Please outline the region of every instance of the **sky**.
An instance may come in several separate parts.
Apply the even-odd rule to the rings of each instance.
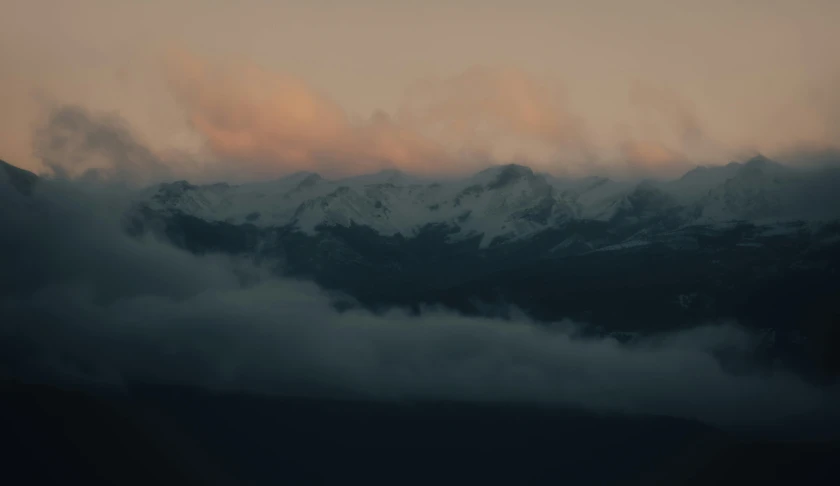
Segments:
[[[0,158],[36,172],[47,169],[37,136],[66,105],[79,108],[92,123],[120,125],[126,135],[177,173],[217,171],[233,178],[264,178],[307,169],[338,177],[390,168],[425,174],[464,174],[491,164],[517,162],[551,173],[583,175],[596,172],[674,176],[697,164],[721,164],[759,152],[796,161],[796,154],[835,151],[840,143],[840,60],[835,46],[840,45],[840,3],[832,0],[711,0],[707,2],[640,0],[543,1],[539,0],[384,1],[150,0],[143,3],[125,0],[0,0],[4,13],[0,25]],[[74,157],[50,151],[63,164]]]

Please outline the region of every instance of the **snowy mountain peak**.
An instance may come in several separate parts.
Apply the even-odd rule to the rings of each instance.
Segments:
[[[514,164],[492,167],[464,179],[430,182],[393,170],[332,181],[313,173],[298,173],[276,181],[231,186],[227,185],[197,186],[181,181],[158,185],[143,201],[155,210],[184,213],[208,220],[273,227],[291,227],[308,234],[317,233],[322,226],[365,226],[381,234],[410,237],[428,225],[441,225],[450,228],[450,238],[458,239],[481,236],[481,245],[524,238],[575,221],[595,221],[621,227],[640,227],[666,224],[671,226],[747,220],[807,219],[813,186],[820,178],[819,174],[795,170],[759,156],[742,163],[695,168],[674,181],[618,181],[603,177],[560,179],[536,173],[528,167]],[[831,209],[819,211],[820,217],[840,217],[831,205],[821,204]]]
[[[779,163],[760,155],[750,159],[744,163],[740,170],[741,173],[748,174],[782,174],[791,172],[789,168]]]
[[[534,178],[534,172],[528,167],[516,164],[509,164],[507,165],[497,166],[486,169],[478,173],[473,179],[484,183],[488,189],[496,189],[508,186],[517,182],[523,179]]]
[[[743,165],[750,166],[764,166],[772,164],[777,164],[762,154],[757,154],[746,161]]]
[[[304,191],[314,187],[325,180],[318,174],[314,173],[310,173],[299,179],[293,190],[294,191]]]

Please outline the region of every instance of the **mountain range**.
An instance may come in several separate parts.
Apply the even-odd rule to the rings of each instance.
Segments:
[[[727,223],[736,221],[766,224],[794,221],[829,221],[840,217],[840,202],[832,193],[840,179],[839,170],[798,171],[758,156],[746,162],[714,167],[697,167],[675,181],[616,181],[602,177],[562,179],[538,173],[522,165],[495,166],[467,178],[435,181],[415,178],[393,170],[339,180],[328,180],[315,173],[297,173],[278,180],[233,186],[227,184],[193,185],[185,180],[158,185],[144,191],[139,200],[152,210],[170,214],[185,214],[209,221],[268,228],[286,227],[311,236],[324,226],[364,226],[383,236],[415,237],[431,226],[447,228],[451,242],[480,236],[479,248],[530,238],[548,230],[579,222],[606,223],[624,232],[634,229],[650,231],[671,230],[693,224]]]
[[[730,319],[762,333],[771,359],[808,355],[807,367],[834,373],[840,370],[837,356],[840,291],[840,198],[833,192],[840,187],[840,170],[829,168],[804,170],[786,166],[760,156],[746,161],[693,169],[676,180],[613,180],[602,177],[563,180],[519,165],[496,166],[462,179],[426,180],[392,170],[334,181],[312,173],[299,173],[275,180],[236,185],[223,183],[199,185],[178,181],[159,184],[129,193],[131,203],[124,216],[125,230],[135,236],[152,234],[195,253],[227,253],[255,259],[279,274],[309,280],[348,297],[335,304],[341,309],[362,306],[377,311],[397,306],[419,311],[426,306],[443,306],[466,314],[505,317],[520,310],[536,320],[550,322],[569,319],[586,324],[588,332],[611,333],[618,338]],[[1,173],[14,189],[0,200],[5,208],[22,207],[41,178],[5,163]]]
[[[746,161],[693,169],[676,180],[612,180],[601,176],[565,180],[518,165],[495,166],[461,179],[426,180],[391,171],[332,181],[313,173],[299,173],[277,180],[235,186],[226,184],[194,185],[182,180],[147,188],[136,199],[133,231],[162,231],[169,240],[195,252],[216,251],[253,255],[277,262],[277,272],[314,280],[324,287],[344,292],[369,309],[386,309],[394,305],[418,309],[425,305],[442,305],[465,313],[506,317],[516,308],[544,322],[571,319],[588,324],[592,332],[608,332],[627,340],[637,334],[730,319],[762,332],[773,360],[784,354],[817,356],[817,368],[840,369],[832,351],[837,341],[838,264],[840,260],[840,169],[805,170],[786,166],[759,155]]]

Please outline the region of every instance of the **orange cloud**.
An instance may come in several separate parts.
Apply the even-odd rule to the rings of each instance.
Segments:
[[[367,117],[353,116],[334,100],[297,77],[267,70],[249,61],[211,61],[185,50],[171,51],[166,64],[167,82],[192,126],[221,165],[230,176],[264,177],[304,170],[316,171],[330,176],[344,176],[392,168],[423,175],[467,174],[491,163],[520,162],[542,171],[579,175],[606,170],[649,176],[674,176],[698,163],[719,163],[730,159],[736,145],[709,135],[695,105],[670,88],[637,82],[629,87],[630,119],[620,125],[616,135],[597,133],[570,109],[563,84],[509,68],[473,67],[454,77],[423,82],[410,88],[392,115],[380,110]]]
[[[267,71],[251,63],[243,62],[213,65],[185,51],[170,53],[167,64],[168,77],[177,99],[183,106],[193,127],[204,137],[211,150],[221,159],[232,159],[258,171],[269,173],[312,170],[341,175],[391,168],[423,173],[433,168],[429,165],[451,162],[445,152],[433,142],[395,123],[385,113],[376,113],[368,120],[355,123],[338,104],[297,78]]]
[[[632,174],[637,175],[657,175],[676,176],[688,169],[690,164],[685,155],[654,141],[628,141],[620,145],[620,152]]]
[[[474,68],[454,78],[421,86],[407,92],[406,98],[393,117],[380,111],[360,121],[351,118],[337,103],[297,78],[268,71],[248,62],[211,63],[186,51],[173,51],[167,58],[167,72],[170,85],[192,124],[219,158],[239,162],[264,173],[310,170],[342,175],[392,168],[420,174],[465,172],[474,170],[489,159],[523,158],[533,164],[555,159],[565,151],[582,154],[585,140],[582,121],[567,113],[562,90],[556,85],[539,82],[518,71],[506,69]]]

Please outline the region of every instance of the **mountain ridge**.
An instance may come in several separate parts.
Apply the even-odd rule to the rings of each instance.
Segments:
[[[785,337],[774,340],[782,355],[806,346],[817,350],[794,352],[814,356],[829,373],[840,373],[836,353],[836,303],[840,294],[840,219],[836,215],[840,171],[776,171],[774,167],[755,162],[701,170],[703,186],[686,198],[679,181],[617,181],[595,177],[560,185],[547,176],[518,168],[507,171],[506,184],[488,189],[507,170],[503,167],[457,181],[398,184],[381,180],[331,182],[310,175],[246,185],[195,185],[183,180],[157,185],[133,194],[134,203],[122,217],[125,230],[132,236],[154,235],[192,253],[224,253],[254,259],[280,275],[311,280],[323,288],[348,294],[355,304],[376,311],[399,307],[417,310],[426,305],[441,306],[469,315],[505,317],[513,305],[540,323],[570,319],[612,332],[660,331],[731,318],[752,329]],[[13,220],[39,224],[36,218],[52,212],[48,200],[39,205],[36,192],[28,197],[13,188],[4,168],[0,173],[0,203]],[[796,218],[814,209],[815,204],[829,206],[818,218]],[[52,181],[23,173],[23,179],[48,187]],[[767,219],[767,212],[780,210],[777,217]],[[11,239],[9,251],[21,251]],[[800,340],[800,328],[810,341]]]
[[[455,240],[482,235],[481,246],[486,247],[498,239],[515,240],[529,237],[572,221],[603,221],[615,225],[647,225],[666,224],[670,230],[679,226],[747,221],[761,223],[779,223],[802,220],[834,220],[840,218],[840,204],[825,204],[816,208],[809,208],[808,199],[813,187],[819,187],[823,171],[806,171],[784,166],[759,155],[742,163],[734,162],[724,166],[698,166],[675,180],[620,181],[602,177],[562,179],[536,172],[525,166],[512,164],[490,167],[466,178],[445,180],[420,180],[395,170],[331,181],[313,173],[299,173],[275,181],[221,187],[185,185],[173,196],[171,183],[151,187],[137,202],[159,212],[188,214],[205,220],[241,224],[250,223],[262,227],[287,227],[312,235],[325,226],[366,226],[385,236],[400,234],[405,237],[415,236],[422,228],[431,225],[443,225],[454,229],[449,237]]]
[[[563,228],[574,222],[604,222],[621,233],[643,230],[659,232],[695,225],[712,225],[745,222],[763,225],[781,224],[799,221],[828,222],[840,219],[840,201],[834,197],[834,182],[840,183],[840,171],[799,169],[783,165],[759,155],[744,161],[715,166],[697,166],[674,180],[616,180],[604,177],[559,178],[534,171],[525,165],[509,164],[489,167],[469,176],[456,179],[420,179],[393,169],[331,181],[314,172],[299,172],[274,180],[240,184],[194,184],[184,179],[152,185],[131,194],[136,206],[163,215],[183,214],[213,223],[248,224],[263,228],[284,228],[311,236],[329,226],[364,226],[385,237],[397,235],[412,239],[429,227],[446,227],[449,242],[479,237],[481,249],[494,244],[528,239],[544,232]],[[29,193],[40,177],[3,161],[4,174],[21,194]]]

